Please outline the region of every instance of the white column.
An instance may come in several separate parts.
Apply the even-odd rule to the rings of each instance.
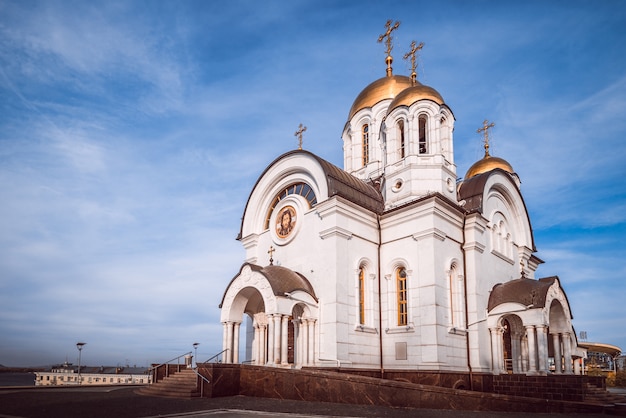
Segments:
[[[573,362],[574,372],[575,375],[579,375],[581,374],[581,370],[580,363],[581,365],[581,360],[582,359],[578,358]]]
[[[554,333],[553,335],[552,333],[553,341],[554,360],[555,366],[555,373],[557,374],[561,374],[562,372],[561,352],[560,347],[560,334],[556,333]]]
[[[308,365],[308,323],[305,319],[301,319],[300,323],[301,337],[300,339],[301,343],[300,351],[301,355],[301,364],[304,366]]]
[[[315,339],[315,319],[307,319],[308,325],[308,365],[315,365],[315,355],[314,351],[315,345],[314,343]]]
[[[254,338],[252,346],[252,360],[253,360],[252,364],[259,365],[259,361],[260,357],[259,352],[259,325],[255,322],[253,326],[254,326]]]
[[[282,315],[281,346],[281,365],[288,365],[288,327],[289,317],[286,315]]]
[[[537,331],[538,361],[539,361],[538,368],[539,372],[543,374],[547,373],[548,369],[548,351],[547,328],[545,325],[539,325],[536,327]]]
[[[233,322],[228,321],[227,324],[227,350],[225,353],[225,363],[232,363],[233,353]]]
[[[513,374],[517,374],[521,373],[522,369],[521,341],[521,337],[517,334],[512,334],[511,349],[512,353],[511,354],[512,360]]]
[[[273,317],[274,327],[273,325],[274,331],[274,362],[272,363],[279,364],[280,362],[280,357],[281,353],[280,348],[281,338],[281,315],[276,313]]]
[[[228,325],[227,321],[222,323],[223,327],[223,337],[222,354],[223,362],[226,363],[229,344],[228,346]]]
[[[232,362],[235,363],[239,363],[239,339],[240,323],[234,323],[233,338],[233,351]]]
[[[267,336],[268,332],[267,325],[264,324],[260,326],[260,339],[259,344],[260,360],[259,364],[261,365],[265,365],[267,361]]]
[[[493,374],[502,374],[502,368],[503,358],[501,354],[501,350],[502,342],[501,333],[499,327],[491,328],[490,329],[492,353],[492,370]]]
[[[300,336],[299,321],[293,318],[292,322],[294,330],[294,350],[293,348],[294,356],[294,366],[296,367],[300,365],[301,364],[300,351]]]
[[[564,355],[563,354],[564,366],[564,374],[573,374],[572,365],[571,340],[570,334],[566,332],[562,334],[563,338],[562,339]]]
[[[535,374],[537,370],[537,359],[535,331],[535,327],[531,325],[527,326],[526,325],[528,344],[528,348],[529,368],[528,372],[531,374]]]
[[[268,315],[267,334],[267,364],[270,365],[274,363],[274,334],[275,330],[274,323],[272,315]]]

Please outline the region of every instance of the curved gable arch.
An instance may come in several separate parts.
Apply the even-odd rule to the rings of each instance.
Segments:
[[[482,198],[482,213],[491,223],[498,212],[503,216],[507,223],[513,240],[520,247],[524,246],[535,252],[534,239],[530,219],[522,195],[510,175],[499,169],[486,173],[487,177],[483,187]]]
[[[284,154],[271,163],[258,179],[249,197],[243,216],[241,229],[239,238],[254,234],[261,234],[265,229],[268,210],[277,194],[293,183],[304,183],[309,186],[315,195],[318,202],[326,200],[328,196],[328,187],[324,170],[315,157],[309,152],[299,150]]]

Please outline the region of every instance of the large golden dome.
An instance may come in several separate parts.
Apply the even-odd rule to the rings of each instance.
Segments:
[[[386,76],[371,83],[357,96],[350,110],[348,120],[352,118],[357,112],[363,109],[372,107],[376,104],[387,99],[393,99],[402,91],[412,86],[412,83],[410,78],[406,76],[396,75],[392,75],[390,76]]]
[[[471,166],[467,172],[465,176],[465,181],[475,176],[483,173],[488,172],[494,169],[499,168],[509,173],[514,173],[512,166],[505,160],[501,158],[491,156],[487,153],[484,158],[478,161]]]
[[[402,106],[410,106],[417,101],[425,99],[433,101],[439,105],[443,105],[444,101],[441,95],[434,89],[415,81],[415,84],[410,87],[403,90],[394,98],[388,109],[388,114],[392,112],[396,108]]]

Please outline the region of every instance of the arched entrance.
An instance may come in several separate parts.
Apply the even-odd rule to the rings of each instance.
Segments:
[[[284,267],[274,266],[261,267],[245,263],[239,274],[232,280],[225,293],[221,305],[221,319],[224,329],[223,339],[224,363],[239,363],[240,329],[241,322],[247,317],[245,337],[245,362],[260,365],[287,367],[299,367],[313,364],[315,360],[315,344],[317,319],[317,302],[310,284],[304,277]]]

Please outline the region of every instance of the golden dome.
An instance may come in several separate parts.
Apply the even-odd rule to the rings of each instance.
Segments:
[[[390,75],[377,80],[368,85],[356,98],[350,110],[348,120],[352,118],[357,112],[365,108],[369,108],[382,101],[388,99],[394,99],[398,94],[412,85],[411,79],[409,77],[398,75]]]
[[[494,169],[499,168],[509,173],[514,173],[512,166],[505,160],[501,158],[491,156],[487,153],[484,158],[478,161],[471,166],[467,172],[465,176],[465,181],[475,176],[483,173],[488,172]]]
[[[440,105],[444,105],[444,101],[441,95],[434,89],[415,81],[415,85],[405,89],[396,96],[388,108],[388,114],[392,112],[396,108],[402,106],[410,106],[417,101],[425,99],[433,101]]]

